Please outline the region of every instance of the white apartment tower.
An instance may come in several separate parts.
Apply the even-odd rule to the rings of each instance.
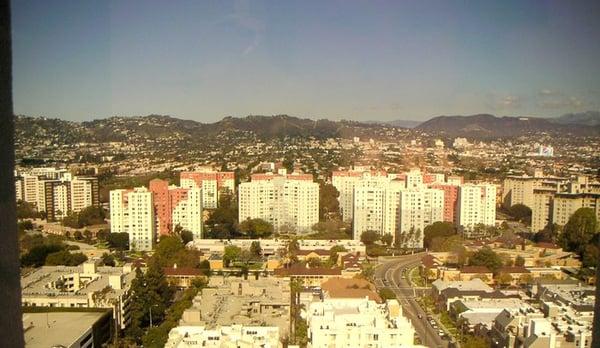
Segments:
[[[264,219],[272,224],[276,232],[284,226],[292,227],[296,232],[303,233],[310,232],[313,225],[319,221],[319,184],[312,182],[312,175],[298,174],[284,175],[262,174],[256,174],[252,176],[252,181],[240,184],[238,188],[239,196],[239,221],[256,218]]]
[[[156,235],[155,212],[154,213],[153,195],[151,191],[144,187],[139,187],[132,190],[112,190],[110,194],[111,218],[111,233],[126,232],[129,236],[130,250],[151,251]]]
[[[496,197],[496,186],[489,184],[464,184],[459,187],[458,194],[458,225],[463,227],[465,231],[472,231],[475,225],[482,224],[488,226],[494,226],[496,217],[496,209],[495,205]]]
[[[396,179],[374,185],[370,182],[360,183],[354,188],[354,222],[353,227],[354,239],[360,239],[361,234],[366,231],[375,231],[381,234],[391,234],[395,240],[400,237],[403,244],[415,247],[422,247],[423,231],[426,226],[436,221],[443,221],[444,203],[444,191],[436,189],[425,188],[422,184],[422,179],[416,178],[416,172],[411,172],[410,188],[405,180]]]
[[[376,187],[381,184],[389,182],[392,179],[383,171],[362,171],[354,170],[352,171],[334,171],[332,174],[332,185],[338,190],[339,194],[338,200],[342,217],[344,221],[352,221],[354,212],[353,204],[354,196],[354,188],[359,185]]]

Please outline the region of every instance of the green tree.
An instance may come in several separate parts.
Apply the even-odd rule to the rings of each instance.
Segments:
[[[508,209],[508,212],[515,220],[530,223],[531,219],[532,212],[530,208],[525,205],[521,204],[515,204]]]
[[[389,300],[396,299],[396,296],[394,292],[390,289],[386,287],[379,289],[379,296],[384,300]]]
[[[65,249],[60,251],[54,252],[47,255],[45,262],[46,265],[53,266],[61,265],[68,266],[76,266],[86,261],[87,257],[81,253],[71,253]]]
[[[344,247],[339,245],[334,245],[330,250],[329,264],[331,265],[335,265],[338,261],[338,253],[347,251]]]
[[[124,232],[120,232],[122,233],[110,233],[107,238],[108,243],[110,248],[116,249],[119,250],[125,250],[129,249],[129,237],[128,233]]]
[[[562,232],[562,226],[554,223],[546,226],[542,230],[537,232],[534,236],[534,241],[539,243],[540,242],[546,242],[553,243],[557,242],[559,236]]]
[[[443,238],[452,236],[457,234],[456,227],[452,223],[448,222],[434,222],[433,224],[429,225],[424,228],[424,234],[423,243],[425,248],[432,249],[432,242],[434,238]]]
[[[392,245],[393,241],[393,236],[390,234],[385,234],[381,237],[381,241],[386,245],[389,247]]]
[[[39,213],[36,210],[32,203],[20,200],[17,203],[17,205],[16,210],[18,219],[39,218],[41,217]]]
[[[128,337],[136,341],[136,343],[141,343],[141,338],[143,335],[143,331],[145,315],[145,310],[148,306],[146,299],[146,289],[144,275],[141,269],[138,266],[135,271],[135,277],[132,281],[130,291],[130,322],[125,333]]]
[[[193,241],[194,237],[192,232],[184,229],[181,233],[180,236],[184,245],[186,245],[190,242]]]
[[[96,206],[88,206],[80,211],[77,215],[79,222],[82,226],[80,227],[100,224],[105,224],[106,213],[102,207]]]
[[[455,251],[459,248],[464,244],[464,239],[458,234],[444,237],[435,237],[431,240],[430,245],[430,250],[436,252],[444,252]]]
[[[597,233],[598,229],[595,213],[591,208],[580,208],[571,216],[565,226],[562,234],[559,239],[562,247],[569,251],[582,252],[583,248],[589,243],[590,243]]]
[[[338,196],[339,198],[339,192],[332,184],[328,184],[323,181],[320,181],[319,200],[319,216],[321,220],[328,220],[338,218],[340,210],[339,205]]]
[[[96,234],[96,238],[101,241],[107,241],[108,238],[110,234],[110,230],[106,229],[99,229]]]
[[[116,264],[114,256],[110,254],[106,253],[104,253],[101,258],[101,264],[105,266],[109,266],[113,267],[117,265]]]
[[[169,236],[163,236],[160,241],[157,245],[155,249],[154,258],[163,267],[167,266],[172,265],[174,259],[185,247],[180,237],[175,235],[171,235]]]
[[[237,233],[236,226],[237,225],[238,209],[237,203],[234,196],[229,192],[223,192],[219,194],[219,201],[218,206],[210,215],[206,223],[211,238],[226,239],[234,237]]]
[[[79,232],[78,230],[74,232],[73,237],[73,238],[77,240],[81,240],[83,239],[83,235],[80,230]]]
[[[466,348],[478,348],[487,347],[489,346],[485,339],[483,337],[477,336],[468,336],[465,340],[461,345],[461,347]]]
[[[259,241],[253,241],[250,246],[250,251],[253,256],[257,259],[260,259],[262,255],[262,249]]]
[[[362,242],[366,245],[370,245],[375,243],[376,242],[380,239],[380,234],[375,231],[370,230],[363,232],[360,237],[361,242]]]
[[[266,238],[270,236],[273,232],[273,226],[268,222],[262,219],[256,218],[254,219],[247,219],[240,223],[239,228],[240,232],[241,232],[247,236],[252,239],[259,238]]]
[[[240,257],[241,251],[242,250],[238,247],[233,245],[229,245],[224,248],[223,260],[226,267],[229,267],[230,263],[236,260]]]
[[[315,257],[311,258],[309,258],[307,263],[310,268],[313,268],[322,267],[322,263],[320,259]]]
[[[525,264],[525,260],[522,256],[518,255],[515,259],[514,264],[516,266],[524,266]]]
[[[31,220],[25,220],[23,221],[19,221],[17,225],[19,233],[21,233],[21,234],[28,230],[32,230],[34,227],[34,226]]]
[[[512,283],[513,279],[511,275],[507,273],[502,273],[498,275],[497,280],[500,285],[509,285]]]
[[[42,244],[33,246],[28,252],[21,257],[21,265],[28,267],[39,267],[45,264],[47,256],[53,253],[59,252],[67,246],[60,244]]]
[[[77,213],[72,212],[68,212],[66,216],[61,220],[62,225],[73,228],[80,228],[84,226],[82,222],[80,221],[79,216]]]
[[[484,247],[475,252],[470,258],[469,263],[472,266],[484,266],[491,270],[494,274],[503,264],[501,257],[491,249],[488,247]]]

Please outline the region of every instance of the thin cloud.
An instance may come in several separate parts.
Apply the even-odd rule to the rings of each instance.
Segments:
[[[241,0],[235,2],[233,12],[227,16],[227,20],[232,20],[236,25],[253,33],[253,39],[245,48],[242,53],[242,56],[246,56],[256,49],[259,46],[263,39],[266,28],[266,23],[250,13],[249,2]]]

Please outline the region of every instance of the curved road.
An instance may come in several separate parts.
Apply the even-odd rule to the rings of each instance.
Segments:
[[[439,337],[438,333],[427,321],[425,312],[415,300],[415,296],[418,296],[427,290],[423,288],[414,288],[402,276],[403,271],[419,264],[420,260],[424,253],[400,256],[393,259],[382,264],[375,269],[375,282],[377,287],[387,287],[393,290],[403,308],[404,315],[410,319],[415,329],[421,340],[422,344],[428,347],[448,347],[448,341],[443,340]]]

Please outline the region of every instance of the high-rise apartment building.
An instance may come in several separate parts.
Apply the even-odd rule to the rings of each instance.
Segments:
[[[129,244],[131,250],[136,250],[147,251],[152,250],[156,236],[155,215],[152,192],[147,189],[143,188],[136,188],[127,194],[127,224],[128,228],[126,232],[129,234]]]
[[[552,224],[563,225],[567,223],[571,215],[579,208],[586,207],[597,209],[596,196],[600,196],[600,183],[587,176],[578,176],[570,179],[551,177],[539,177],[544,179],[536,182],[530,197],[532,214],[531,228],[532,232],[537,232]],[[515,179],[506,179],[510,181]],[[507,184],[505,180],[505,188]]]
[[[552,209],[552,223],[553,223],[563,226],[568,222],[571,215],[581,208],[591,208],[595,213],[597,220],[600,220],[600,193],[556,193],[553,198]]]
[[[344,221],[352,221],[354,212],[353,204],[354,198],[354,189],[359,183],[363,186],[370,186],[375,187],[382,183],[386,183],[390,181],[386,172],[382,171],[372,171],[353,170],[349,171],[334,171],[332,174],[332,185],[338,190],[339,194],[338,200],[342,217]]]
[[[382,235],[391,234],[395,240],[399,239],[406,245],[418,247],[422,246],[423,231],[426,226],[436,221],[442,221],[444,210],[444,191],[423,186],[423,179],[420,172],[414,170],[409,173],[391,176],[376,181],[364,180],[357,183],[354,188],[353,208],[354,212],[353,229],[354,239],[359,239],[362,233],[369,231],[375,231]]]
[[[480,224],[488,226],[494,226],[496,215],[496,186],[491,184],[464,184],[459,187],[458,194],[458,225],[463,228],[464,232],[467,234],[472,231],[475,226]]]
[[[174,232],[178,225],[181,229],[191,231],[195,238],[202,238],[203,225],[202,216],[202,197],[201,190],[197,188],[186,189],[174,186],[169,186],[167,181],[156,179],[150,181],[149,188],[141,187],[133,189],[126,189],[110,190],[110,200],[111,232],[125,232],[129,234],[130,248],[138,250],[151,250],[157,235],[168,235]],[[148,224],[152,224],[152,229],[148,228]]]
[[[235,185],[234,172],[220,172],[207,169],[191,172],[180,172],[180,186],[183,188],[196,188],[201,189],[202,195],[202,203],[204,208],[211,209],[217,208],[219,198],[219,194],[225,191],[231,193],[235,193]]]
[[[319,185],[313,181],[312,174],[272,174],[253,174],[250,182],[240,184],[238,188],[239,220],[241,222],[247,219],[259,218],[270,222],[273,226],[275,231],[280,231],[283,227],[292,229],[299,233],[306,233],[311,231],[312,226],[319,221]]]
[[[154,205],[152,192],[144,187],[139,187],[132,189],[125,189],[111,190],[110,195],[110,219],[112,233],[128,233],[129,237],[130,250],[148,251],[152,250],[156,237],[156,227]]]
[[[99,206],[99,192],[98,179],[95,177],[73,176],[65,170],[59,170],[52,168],[34,168],[30,172],[19,175],[15,178],[16,199],[30,203],[40,212],[47,212],[47,221],[53,221],[60,220],[70,212],[78,212],[87,207],[92,206]]]
[[[201,238],[202,232],[202,190],[196,187],[190,188],[183,188],[169,185],[167,181],[158,179],[152,179],[149,184],[149,189],[152,193],[156,217],[157,231],[158,235],[167,235],[173,232],[177,226],[185,230],[189,230],[193,233],[195,238]]]
[[[545,176],[541,170],[536,170],[533,176],[524,175],[520,176],[509,176],[503,181],[502,199],[502,203],[505,208],[509,208],[516,204],[522,204],[532,208],[534,203],[533,190],[540,188],[552,188],[556,190],[560,190],[560,186],[569,181],[565,178],[550,176]]]

